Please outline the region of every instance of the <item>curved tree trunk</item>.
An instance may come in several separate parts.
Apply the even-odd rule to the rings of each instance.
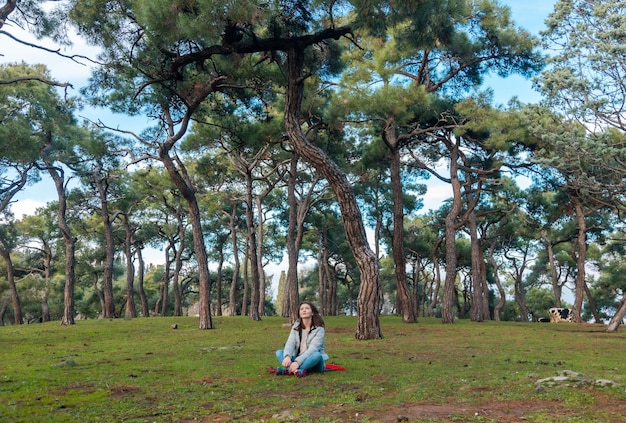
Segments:
[[[179,190],[184,199],[186,200],[189,212],[189,217],[192,229],[194,249],[198,267],[199,289],[199,329],[213,329],[213,324],[210,309],[210,285],[208,261],[201,222],[201,215],[194,189],[190,184],[183,176],[187,172],[183,169],[179,170],[177,166],[183,166],[179,159],[175,161],[169,154],[169,150],[163,144],[159,150],[159,155],[175,185]]]
[[[361,213],[352,188],[344,172],[321,150],[309,142],[304,134],[300,125],[300,110],[304,88],[303,66],[304,58],[304,53],[301,48],[296,46],[287,50],[288,82],[287,91],[285,99],[285,123],[287,135],[297,153],[306,160],[320,173],[325,177],[337,197],[346,231],[346,237],[361,273],[361,284],[357,301],[358,323],[355,335],[357,339],[377,339],[382,337],[379,316],[379,289],[380,285],[378,261],[368,244]]]

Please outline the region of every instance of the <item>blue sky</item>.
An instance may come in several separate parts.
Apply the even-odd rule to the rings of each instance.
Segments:
[[[553,10],[556,0],[501,0],[500,3],[507,6],[511,9],[511,16],[517,25],[527,30],[532,34],[538,35],[540,31],[545,29],[544,21]],[[516,75],[504,79],[495,77],[490,84],[494,89],[494,104],[506,104],[512,97],[517,96],[522,102],[527,103],[537,102],[540,97],[538,93],[532,89],[532,82]]]
[[[85,85],[89,74],[89,67],[18,45],[4,36],[0,48],[0,63],[19,61],[23,60],[29,63],[37,63],[44,62],[49,66],[52,76],[61,81],[72,81],[77,94],[79,88]],[[500,3],[511,8],[513,20],[521,27],[533,34],[537,34],[544,29],[544,21],[552,10],[556,0],[501,0]],[[506,104],[512,97],[516,96],[523,102],[529,103],[538,101],[540,95],[532,89],[532,82],[518,76],[512,76],[505,79],[497,77],[489,78],[487,84],[494,89],[494,104]],[[44,176],[43,181],[25,190],[15,198],[19,201],[13,205],[12,209],[18,216],[34,212],[36,208],[44,205],[48,202],[56,199],[55,191],[52,183]],[[438,208],[443,200],[450,197],[449,185],[445,184],[438,185],[432,182],[425,198],[425,209]],[[116,116],[104,110],[85,110],[81,114],[93,120],[101,119],[107,124],[113,126],[133,123],[123,116]],[[78,40],[71,50],[64,51],[65,54],[71,54],[93,55],[93,50]],[[144,121],[136,127],[130,129],[139,130]]]

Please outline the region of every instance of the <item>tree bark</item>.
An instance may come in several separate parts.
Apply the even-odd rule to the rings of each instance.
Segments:
[[[586,281],[584,283],[584,287],[585,293],[587,297],[589,305],[589,307],[594,318],[595,323],[602,323],[602,322],[598,313],[596,305]]]
[[[135,269],[133,258],[132,246],[133,244],[133,233],[130,224],[128,215],[122,215],[125,234],[125,240],[124,245],[126,260],[126,297],[125,318],[128,319],[136,318],[137,314],[134,297],[135,293],[134,287]]]
[[[287,193],[289,212],[286,245],[287,245],[288,265],[282,314],[283,317],[289,317],[290,322],[293,323],[298,319],[299,288],[298,273],[298,246],[297,242],[298,212],[298,204],[295,192],[297,177],[297,168],[298,158],[297,154],[293,153],[290,162],[290,169],[287,184]]]
[[[526,303],[526,289],[525,291],[523,276],[528,263],[528,246],[523,254],[520,265],[518,265],[514,258],[512,261],[515,273],[514,276],[514,296],[520,310],[520,320],[523,322],[529,322],[528,316],[530,312]]]
[[[446,262],[446,271],[442,304],[442,323],[454,323],[454,313],[453,309],[455,302],[456,288],[455,290],[456,280],[457,253],[456,246],[456,222],[461,209],[461,184],[458,177],[458,164],[459,148],[458,143],[453,145],[450,151],[451,156],[450,161],[450,176],[453,195],[453,200],[451,208],[445,218],[445,240]]]
[[[0,239],[0,243],[2,244],[2,248],[0,248],[0,256],[2,256],[6,264],[7,279],[9,286],[14,314],[14,323],[20,326],[23,322],[22,312],[20,299],[15,281],[14,267],[10,255],[10,247],[4,239]]]
[[[50,163],[45,155],[45,151],[52,147],[50,142],[42,152],[42,157],[49,173],[54,182],[57,193],[58,199],[57,220],[58,226],[62,234],[65,246],[65,274],[64,297],[64,307],[61,325],[71,325],[75,324],[75,302],[74,295],[76,278],[75,275],[75,249],[76,239],[73,235],[66,219],[67,203],[63,170],[54,166]]]
[[[582,308],[584,296],[584,291],[586,275],[585,267],[586,257],[586,224],[585,217],[580,199],[580,198],[574,195],[573,200],[578,226],[578,234],[576,242],[576,247],[577,253],[576,257],[577,269],[577,273],[574,303],[571,312],[572,322],[582,323]]]
[[[102,291],[104,296],[104,301],[103,318],[113,318],[117,317],[115,309],[115,305],[113,293],[113,272],[115,249],[112,225],[108,208],[108,183],[105,178],[100,178],[100,173],[101,169],[98,167],[91,172],[91,177],[97,189],[101,205],[100,212],[102,221],[105,240],[105,258]]]
[[[159,147],[159,156],[174,183],[187,203],[193,236],[194,250],[198,266],[199,300],[199,329],[213,329],[213,324],[210,309],[210,285],[208,261],[201,222],[201,215],[194,189],[190,182],[185,180],[186,170],[180,160],[175,160],[169,155],[169,150],[174,144],[163,144]]]
[[[257,246],[256,257],[258,273],[258,289],[259,293],[258,308],[259,319],[265,315],[265,304],[266,282],[265,274],[263,266],[263,245],[264,239],[263,228],[264,224],[263,213],[262,200],[264,196],[259,195],[256,199],[257,213]]]
[[[222,279],[223,275],[224,253],[223,247],[223,243],[220,242],[219,253],[218,265],[216,277],[216,297],[217,295],[216,304],[216,308],[215,312],[216,316],[222,316],[223,312],[222,311],[223,282]]]
[[[142,254],[142,250],[143,246],[139,245],[136,249],[136,254],[139,267],[138,270],[137,289],[140,299],[142,310],[142,317],[148,317],[150,316],[148,299],[145,292],[144,285],[145,263]]]
[[[616,313],[612,318],[607,326],[607,331],[612,332],[617,331],[623,320],[626,313],[626,295],[624,295],[622,299],[619,307]]]
[[[257,243],[254,218],[252,176],[250,168],[246,169],[246,216],[248,240],[248,253],[251,275],[251,302],[249,310],[249,316],[250,320],[257,321],[261,320],[259,312],[260,293],[259,290],[260,273],[258,268]]]
[[[241,315],[244,316],[248,315],[249,305],[249,265],[248,265],[250,258],[249,242],[249,238],[247,236],[245,239],[245,247],[243,265],[243,295],[242,300]]]
[[[499,272],[499,266],[495,258],[495,242],[493,242],[489,249],[489,253],[488,258],[492,266],[493,270],[494,278],[498,291],[500,297],[498,302],[494,308],[494,321],[500,321],[500,312],[504,307],[506,303],[506,292],[503,287],[500,279]]]
[[[417,317],[416,302],[409,289],[406,278],[406,259],[404,247],[404,208],[402,187],[400,149],[399,142],[396,136],[394,126],[388,123],[383,133],[383,138],[389,150],[390,156],[390,174],[393,202],[393,221],[392,244],[392,252],[397,289],[398,302],[402,319],[404,323],[417,323]]]
[[[484,311],[485,302],[488,302],[487,293],[484,292],[482,280],[482,271],[480,249],[477,227],[476,216],[474,212],[469,214],[468,225],[468,229],[470,234],[471,250],[471,269],[472,289],[472,302],[470,310],[470,319],[475,322],[482,322],[485,320]]]
[[[98,277],[98,273],[95,271],[93,274],[93,279],[92,283],[94,291],[99,300],[101,311],[99,318],[102,319],[104,316],[105,302],[104,297],[100,289],[99,289],[97,284],[99,279]]]
[[[234,261],[233,272],[229,294],[229,316],[236,316],[236,294],[237,288],[236,286],[238,278],[240,266],[237,237],[237,227],[235,222],[236,210],[236,205],[234,201],[232,205],[233,210],[230,216],[229,224],[231,233],[233,255]]]
[[[561,306],[561,301],[562,287],[558,279],[558,274],[556,266],[556,261],[554,255],[553,244],[546,234],[543,230],[541,238],[546,248],[549,262],[550,266],[551,279],[555,300],[555,304],[554,306],[559,308],[563,306]]]
[[[174,262],[174,272],[172,276],[172,287],[174,294],[174,309],[173,316],[182,316],[182,295],[180,285],[180,276],[183,265],[183,256],[186,245],[186,227],[182,213],[179,209],[176,214],[178,230],[178,237],[179,241],[178,249],[173,243],[172,247],[175,253]]]
[[[346,237],[361,273],[361,284],[357,301],[358,323],[355,335],[357,339],[380,339],[382,335],[379,318],[379,290],[380,284],[378,263],[377,258],[367,243],[367,239],[362,217],[353,189],[344,172],[320,149],[310,143],[304,134],[300,125],[300,111],[304,87],[303,67],[304,61],[304,54],[303,47],[295,45],[287,50],[287,78],[288,84],[285,99],[285,123],[287,135],[295,151],[325,177],[337,197],[346,231]]]
[[[44,278],[45,284],[44,291],[41,305],[42,311],[41,322],[47,322],[51,320],[49,306],[48,302],[50,289],[50,282],[51,276],[52,262],[53,256],[50,248],[46,241],[44,241],[43,246],[43,250],[45,255],[43,260],[44,264]]]

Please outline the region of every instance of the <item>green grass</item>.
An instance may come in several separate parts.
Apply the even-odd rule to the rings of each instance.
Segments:
[[[355,341],[356,317],[326,317],[327,335],[326,343],[330,361],[347,367],[349,371],[314,374],[300,379],[289,376],[274,376],[265,370],[275,365],[274,350],[281,348],[290,330],[281,326],[287,320],[273,317],[255,323],[244,317],[214,318],[215,330],[199,331],[197,318],[156,318],[127,320],[83,321],[66,328],[57,322],[24,326],[0,327],[0,422],[210,422],[214,421],[395,422],[401,415],[413,422],[626,422],[626,361],[624,357],[626,337],[622,332],[605,333],[602,326],[567,324],[531,324],[459,321],[453,325],[442,325],[439,320],[425,319],[414,325],[402,324],[398,317],[382,317],[384,340]],[[621,386],[601,388],[593,387],[536,390],[535,381],[566,369],[581,373],[592,379],[611,379]]]

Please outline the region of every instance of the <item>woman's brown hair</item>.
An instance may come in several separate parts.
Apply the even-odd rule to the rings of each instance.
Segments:
[[[324,321],[316,306],[310,302],[306,301],[302,301],[298,307],[298,311],[302,305],[305,304],[309,305],[313,313],[312,318],[312,327],[324,327]],[[293,329],[298,330],[303,329],[301,320],[298,320],[298,325]]]

